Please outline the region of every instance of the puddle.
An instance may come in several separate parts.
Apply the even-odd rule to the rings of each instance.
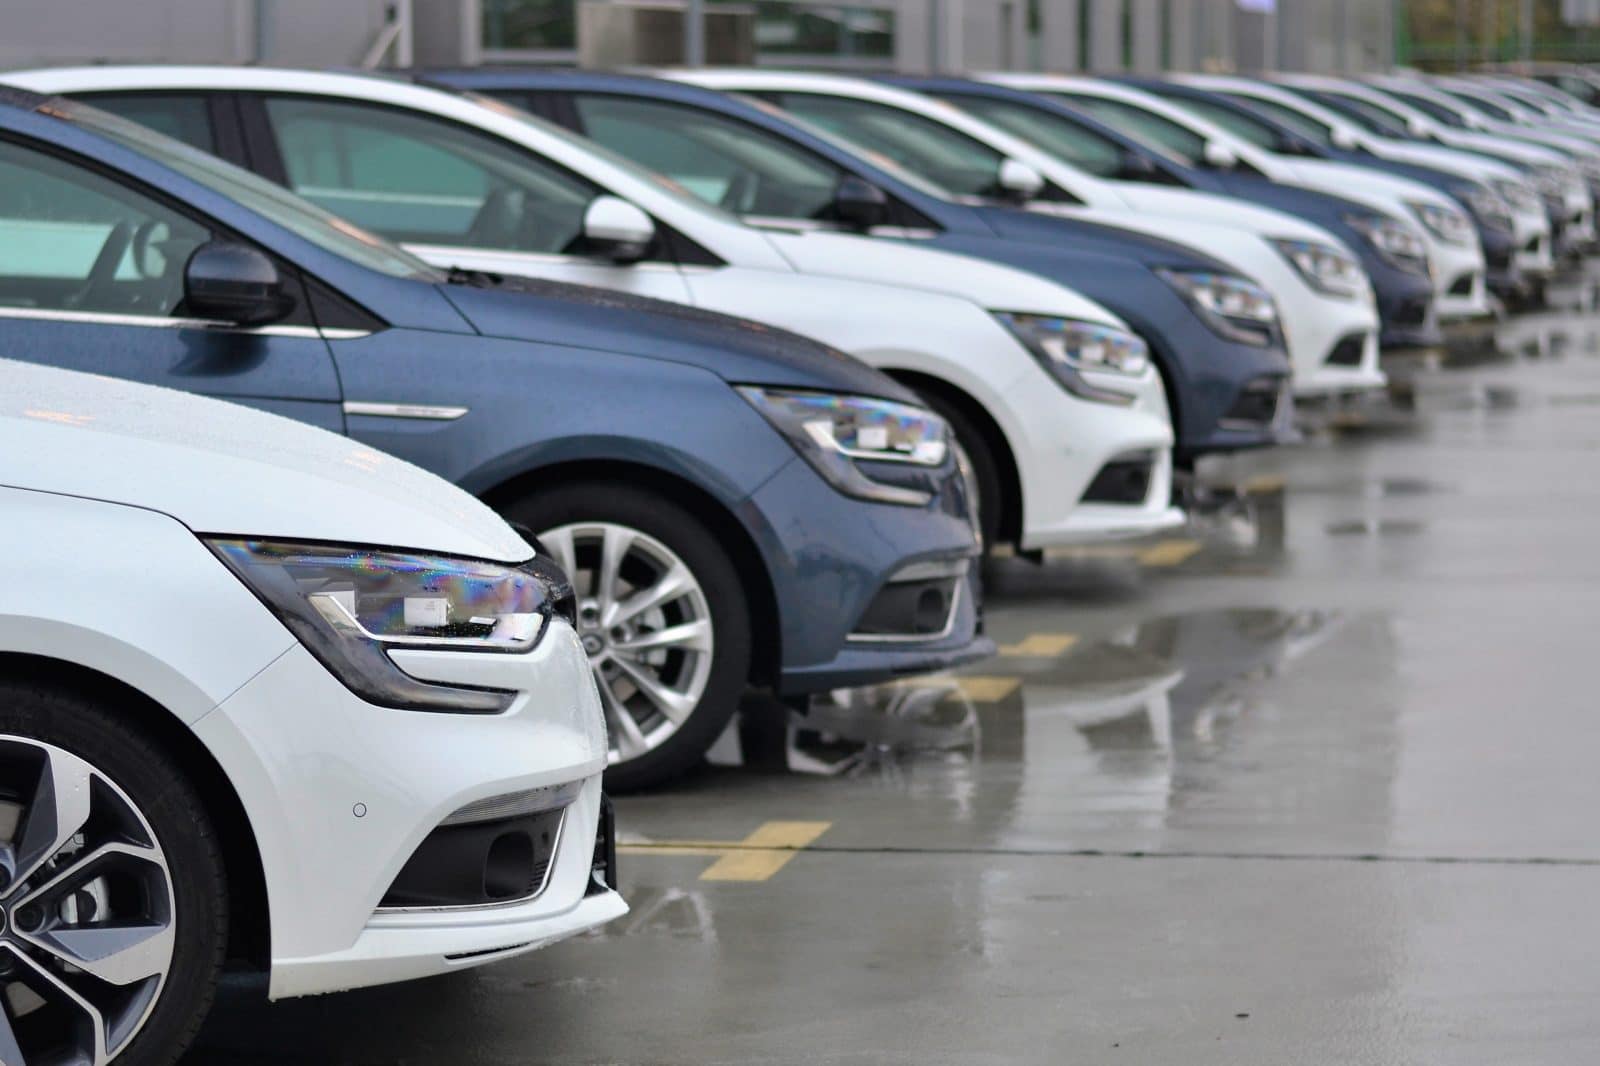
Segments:
[[[1334,536],[1405,536],[1418,535],[1426,529],[1426,523],[1412,520],[1394,519],[1354,519],[1327,524],[1325,528],[1327,533]]]
[[[1294,482],[1288,490],[1296,495],[1327,495],[1352,496],[1369,499],[1410,498],[1454,493],[1458,491],[1457,487],[1421,478],[1397,476],[1393,477],[1312,483]]]
[[[1028,761],[1025,724],[1065,720],[1093,751],[1167,750],[1187,739],[1209,745],[1253,704],[1252,687],[1321,643],[1339,627],[1340,615],[1329,611],[1251,608],[1202,611],[1153,619],[1073,644],[1058,655],[1001,657],[975,667],[976,676],[926,679],[835,692],[815,699],[807,715],[765,706],[742,710],[707,756],[714,766],[829,777],[870,777],[898,782],[918,771],[958,769],[967,783],[984,762]]]

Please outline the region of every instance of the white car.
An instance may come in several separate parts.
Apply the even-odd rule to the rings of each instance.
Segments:
[[[307,153],[289,180],[296,193],[383,235],[400,238],[430,228],[419,220],[462,211],[460,196],[392,192],[383,187],[319,184],[314,175],[319,129],[383,127],[389,149],[434,159],[446,182],[499,185],[533,200],[555,231],[601,228],[643,248],[666,230],[696,249],[701,261],[617,261],[566,249],[546,252],[507,249],[491,240],[469,244],[406,243],[413,252],[441,266],[550,278],[616,289],[739,315],[816,337],[900,378],[948,418],[975,466],[993,471],[983,509],[989,530],[1008,507],[1021,517],[1014,538],[1025,550],[1162,531],[1182,524],[1185,515],[1171,504],[1173,431],[1162,382],[1142,340],[1108,309],[1042,277],[988,262],[902,243],[832,232],[786,232],[755,228],[590,142],[497,102],[376,77],[239,67],[98,67],[6,74],[5,80],[44,92],[75,94],[94,104],[100,92],[209,90],[284,94]],[[1135,500],[1083,499],[1101,473],[1139,465],[1142,490]],[[1013,475],[1018,499],[992,498],[1005,493]]]
[[[1382,113],[1414,137],[1512,162],[1529,170],[1536,193],[1560,207],[1557,216],[1567,241],[1590,239],[1594,232],[1593,199],[1578,167],[1562,150],[1480,128],[1483,124],[1470,106],[1418,78],[1403,83],[1388,79],[1368,84],[1337,78],[1309,75],[1278,75],[1274,80],[1298,90],[1347,101]],[[1419,101],[1456,115],[1463,125],[1457,127],[1441,121],[1418,105]]]
[[[1518,271],[1535,277],[1547,275],[1554,269],[1554,251],[1550,219],[1539,196],[1526,186],[1524,175],[1512,164],[1466,149],[1383,136],[1305,96],[1273,83],[1231,75],[1171,74],[1172,81],[1246,100],[1284,123],[1342,151],[1364,151],[1380,159],[1429,167],[1485,184],[1495,195],[1471,206],[1482,218],[1509,217],[1514,249],[1512,264]]]
[[[1203,250],[1265,287],[1277,303],[1298,396],[1322,395],[1382,388],[1386,380],[1378,365],[1378,316],[1371,286],[1355,254],[1328,231],[1284,213],[1232,198],[1150,184],[1105,181],[966,111],[928,95],[872,81],[838,75],[719,68],[668,72],[664,76],[723,91],[781,93],[784,108],[858,145],[885,154],[903,166],[964,196],[980,191],[958,185],[989,184],[994,173],[1011,186],[1003,191],[1030,209],[1148,234]],[[1354,365],[1330,364],[1329,355],[1350,337],[1362,337],[1362,358]],[[1300,263],[1318,263],[1325,272],[1312,280],[1286,249],[1293,247]],[[1036,198],[1049,183],[1071,200]],[[1408,225],[1401,237],[1421,244],[1421,235]]]
[[[1434,274],[1437,312],[1444,321],[1490,314],[1485,257],[1471,222],[1451,198],[1424,184],[1350,164],[1317,159],[1292,158],[1267,152],[1174,102],[1131,87],[1092,78],[1026,74],[990,75],[993,81],[1021,89],[1069,98],[1112,124],[1142,123],[1136,135],[1157,138],[1168,130],[1200,146],[1201,163],[1225,168],[1246,167],[1273,181],[1338,195],[1392,215],[1419,220]]]
[[[507,958],[595,927],[626,912],[601,841],[606,734],[592,672],[569,620],[570,586],[489,508],[439,478],[334,434],[232,404],[96,376],[0,360],[0,501],[8,576],[0,585],[0,995],[0,1063],[169,1063],[198,1030],[229,946],[269,969],[271,998],[329,992],[449,972]]]

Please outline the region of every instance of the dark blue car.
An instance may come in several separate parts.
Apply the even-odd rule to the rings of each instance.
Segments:
[[[458,272],[449,276],[244,170],[82,103],[0,88],[0,350],[8,357],[139,380],[237,401],[341,432],[372,446],[349,461],[380,466],[391,452],[457,482],[531,530],[574,577],[576,620],[599,681],[613,745],[612,786],[634,787],[660,780],[699,759],[750,685],[790,702],[812,692],[951,666],[990,654],[993,644],[979,635],[975,529],[945,424],[894,381],[828,347],[741,320],[600,290]]]
[[[1456,199],[1473,220],[1486,260],[1486,281],[1491,290],[1503,296],[1519,293],[1527,283],[1514,261],[1517,248],[1513,222],[1486,185],[1463,176],[1420,164],[1387,159],[1358,148],[1344,148],[1302,116],[1267,102],[1152,78],[1123,78],[1127,83],[1192,107],[1231,132],[1274,153],[1357,164],[1381,172],[1418,181]],[[1350,120],[1375,132],[1368,117],[1344,110]],[[1343,110],[1332,100],[1319,97],[1315,101],[1337,111]],[[1229,180],[1228,171],[1207,171],[1219,180]],[[1392,136],[1396,130],[1382,130],[1383,136]]]
[[[626,102],[654,126],[668,132],[677,124],[718,125],[727,136],[757,147],[771,145],[772,170],[749,174],[752,183],[771,194],[749,218],[770,224],[841,225],[880,232],[885,227],[934,246],[1025,269],[1080,291],[1120,315],[1147,341],[1164,377],[1176,432],[1178,461],[1191,462],[1201,454],[1273,444],[1289,436],[1287,388],[1289,365],[1277,323],[1225,317],[1163,278],[1175,275],[1204,276],[1216,284],[1265,297],[1264,291],[1214,259],[1169,242],[1095,224],[1022,211],[1001,203],[956,201],[888,164],[877,164],[830,137],[748,97],[648,77],[557,69],[475,70],[430,73],[419,80],[474,91],[503,100],[580,133],[601,133],[587,129],[583,116],[589,101]],[[797,150],[825,161],[841,173],[840,200],[827,220],[786,214],[781,159]],[[651,167],[648,147],[628,139],[596,137],[604,146]],[[750,166],[760,151],[745,151],[728,165]]]
[[[1377,247],[1368,234],[1387,216],[1364,205],[1326,193],[1272,182],[1264,177],[1237,170],[1204,169],[1155,150],[1059,98],[989,83],[949,77],[894,77],[887,81],[941,98],[1104,179],[1169,185],[1238,198],[1304,219],[1331,232],[1357,253],[1378,297],[1383,347],[1422,347],[1440,344],[1444,340],[1432,308],[1435,293],[1425,263],[1393,257]],[[1139,88],[1151,87],[1139,79]]]

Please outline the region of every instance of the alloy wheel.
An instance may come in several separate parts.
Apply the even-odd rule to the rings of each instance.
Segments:
[[[0,736],[0,1066],[59,1064],[101,1066],[126,1047],[148,1020],[171,970],[176,942],[172,880],[167,860],[146,818],[117,784],[90,763],[60,748],[21,736]]]
[[[624,762],[654,751],[674,735],[698,708],[710,679],[714,650],[714,633],[707,598],[697,578],[677,554],[660,541],[636,529],[613,523],[594,522],[565,525],[538,533],[539,540],[571,577],[577,600],[577,628],[598,684],[608,726],[610,763]]]

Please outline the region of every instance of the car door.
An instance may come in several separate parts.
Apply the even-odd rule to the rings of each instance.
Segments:
[[[0,137],[0,355],[156,384],[240,402],[342,432],[341,392],[327,343],[312,322],[303,281],[286,263],[279,266],[297,302],[291,315],[266,327],[247,328],[189,317],[184,308],[184,268],[192,251],[214,238],[237,239],[210,220],[200,218],[161,194],[42,143]]]
[[[537,276],[683,301],[688,296],[666,239],[642,261],[624,265],[583,253],[583,226],[588,207],[607,191],[556,164],[493,135],[450,120],[365,101],[271,94],[241,98],[246,127],[272,139],[268,147],[251,142],[252,156],[278,155],[286,184],[298,194],[349,220],[398,242],[437,265]]]

